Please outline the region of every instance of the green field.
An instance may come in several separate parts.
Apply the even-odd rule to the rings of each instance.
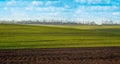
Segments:
[[[28,48],[55,48],[72,47],[93,47],[110,46],[120,46],[120,26],[87,26],[71,25],[41,25],[37,26],[33,25],[23,25],[7,24],[0,24],[0,49],[7,49]]]

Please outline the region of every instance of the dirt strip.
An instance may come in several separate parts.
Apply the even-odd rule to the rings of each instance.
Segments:
[[[35,49],[10,49],[12,50],[6,49],[0,49],[0,64],[120,64],[120,47],[85,47],[81,48],[58,48],[42,49],[37,48]]]

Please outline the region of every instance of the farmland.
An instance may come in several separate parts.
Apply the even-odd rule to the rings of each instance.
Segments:
[[[8,24],[0,24],[0,64],[120,64],[120,26],[88,26],[82,25],[84,26],[76,25],[39,25],[35,24],[31,25],[26,25]]]
[[[43,49],[45,48],[40,49],[36,48],[38,49],[33,48],[35,49],[10,49],[0,50],[0,64],[120,64],[120,47],[94,47],[90,48],[86,47],[87,48],[51,48]]]
[[[101,47],[116,46],[120,46],[120,26],[82,26],[76,25],[78,26],[70,25],[58,25],[60,26],[54,25],[50,25],[52,26],[46,25],[23,25],[7,24],[0,24],[0,48],[3,49],[10,49],[27,48],[58,48],[75,47]]]

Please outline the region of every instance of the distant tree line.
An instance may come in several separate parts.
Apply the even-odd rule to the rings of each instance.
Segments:
[[[120,23],[117,23],[116,21],[116,23],[112,21],[102,21],[102,25],[120,25]]]
[[[60,20],[28,20],[16,21],[12,20],[10,21],[0,21],[0,23],[4,23],[15,24],[47,24],[60,25],[65,25],[63,24],[67,25],[65,24],[70,25],[98,25],[98,24],[94,22],[96,21],[78,21],[80,22],[76,21],[78,22],[74,21],[70,21]],[[120,25],[120,23],[115,23],[112,21],[102,21],[101,25]]]

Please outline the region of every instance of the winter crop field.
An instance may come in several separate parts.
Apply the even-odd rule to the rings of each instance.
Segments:
[[[11,49],[28,48],[59,48],[76,47],[103,47],[116,46],[120,46],[120,26],[89,26],[73,25],[24,25],[8,24],[0,24],[0,49]]]

